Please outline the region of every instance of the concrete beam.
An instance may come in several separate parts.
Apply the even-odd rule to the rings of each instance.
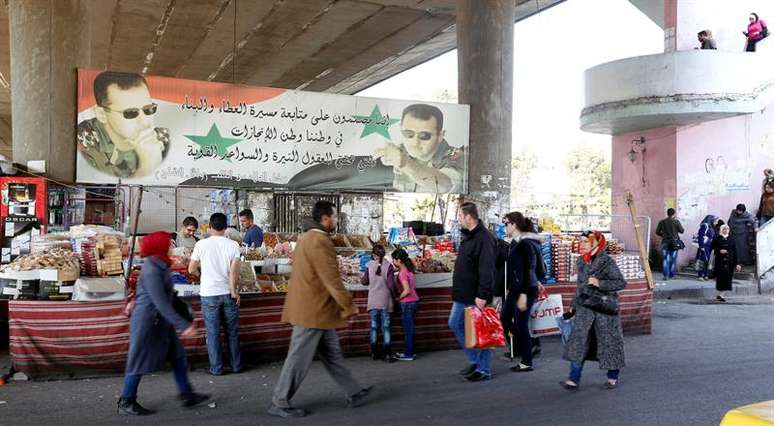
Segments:
[[[177,72],[177,77],[201,80],[207,80],[212,73],[217,71],[220,66],[233,51],[234,33],[234,8],[235,2],[231,1],[217,20],[210,23],[205,36],[195,51]],[[238,1],[236,33],[237,40],[244,40],[252,32],[259,30],[263,25],[265,18],[282,3],[282,0],[266,1]],[[230,69],[221,72],[230,74]]]
[[[406,51],[408,46],[412,47],[427,42],[454,25],[455,19],[454,15],[433,15],[425,14],[418,20],[412,23],[401,31],[387,37],[349,60],[344,61],[329,74],[317,79],[307,86],[308,90],[319,91],[325,91],[350,76],[356,74],[361,70],[382,62],[387,58],[395,57]]]
[[[382,6],[358,1],[342,0],[333,4],[326,13],[322,14],[316,21],[307,23],[301,31],[285,41],[279,48],[272,52],[267,52],[260,66],[250,66],[254,64],[243,63],[249,76],[244,80],[245,84],[256,85],[269,85],[280,78],[286,73],[313,55],[326,45],[332,43],[347,32],[353,24],[367,19],[382,9]]]
[[[113,70],[141,72],[145,64],[146,57],[151,51],[156,34],[155,30],[163,19],[170,4],[173,0],[119,0],[116,15],[116,20],[111,34],[110,56],[108,67]]]
[[[405,29],[424,16],[424,12],[412,9],[393,7],[386,7],[374,15],[362,21],[356,23],[344,34],[333,42],[325,46],[306,60],[291,70],[279,80],[274,81],[272,85],[276,87],[296,88],[334,70],[337,66],[344,66],[347,61],[368,50],[383,40]]]
[[[177,0],[174,11],[167,24],[164,37],[156,48],[153,59],[147,74],[167,76],[176,76],[185,64],[192,58],[196,51],[222,18],[227,22],[233,22],[233,14],[227,15],[228,8],[233,0]]]
[[[279,50],[286,41],[297,37],[305,31],[308,25],[312,25],[326,15],[333,2],[329,0],[305,0],[302,7],[296,3],[285,2],[280,4],[262,23],[261,27],[244,38],[238,46],[236,61],[236,81],[241,82],[251,76],[256,68],[268,66],[267,56]],[[220,73],[214,78],[221,81],[231,81],[232,74],[225,75]],[[229,63],[234,62],[233,56]]]

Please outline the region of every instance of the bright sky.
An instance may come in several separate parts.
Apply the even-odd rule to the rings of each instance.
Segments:
[[[557,173],[563,173],[561,161],[552,161],[579,143],[597,146],[608,156],[610,152],[610,136],[585,133],[580,130],[578,118],[583,105],[583,71],[599,64],[623,58],[663,52],[663,30],[626,0],[570,0],[515,24],[513,150],[530,149],[537,152],[540,164],[532,182],[534,193],[547,194],[561,192],[562,179],[557,179]],[[455,50],[358,93],[363,96],[429,101],[444,90],[457,94],[457,54]]]

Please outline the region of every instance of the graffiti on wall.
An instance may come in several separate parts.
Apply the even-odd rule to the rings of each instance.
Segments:
[[[682,176],[680,187],[685,189],[679,195],[677,203],[681,218],[688,219],[701,219],[709,210],[708,204],[711,198],[722,196],[736,192],[745,192],[751,190],[752,172],[754,165],[751,160],[740,160],[730,164],[723,155],[706,157],[704,163],[704,169],[697,173],[688,173]]]

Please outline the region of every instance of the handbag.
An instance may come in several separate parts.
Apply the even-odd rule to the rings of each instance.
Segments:
[[[194,322],[194,313],[192,307],[186,302],[181,299],[175,291],[172,300],[172,306],[176,313],[184,319],[189,322]]]
[[[685,245],[681,239],[675,239],[677,240],[672,240],[668,242],[668,246],[671,251],[677,251],[685,249]]]
[[[588,290],[581,293],[578,297],[578,304],[595,312],[608,315],[617,315],[619,311],[619,305],[616,298],[602,293],[602,292],[594,290]]]

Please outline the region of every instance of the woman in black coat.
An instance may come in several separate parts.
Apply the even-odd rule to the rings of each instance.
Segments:
[[[509,296],[515,300],[515,319],[516,339],[518,352],[521,356],[521,362],[510,370],[514,372],[528,372],[533,370],[533,343],[530,333],[529,326],[530,312],[537,298],[539,284],[536,274],[537,262],[542,261],[541,252],[541,240],[539,235],[533,233],[534,226],[531,220],[519,212],[512,212],[505,216],[506,231],[512,238],[507,260],[507,275],[509,286]],[[514,308],[506,304],[504,308]]]
[[[152,413],[137,402],[137,391],[142,375],[162,370],[168,361],[173,365],[174,375],[184,407],[192,407],[208,399],[210,396],[199,394],[194,392],[188,379],[188,369],[185,352],[175,332],[175,328],[185,337],[195,334],[195,325],[177,313],[173,306],[174,289],[169,271],[171,261],[168,256],[171,244],[170,234],[165,232],[156,232],[143,238],[141,245],[141,253],[145,259],[138,285],[136,299],[127,309],[131,314],[129,351],[125,375],[124,389],[118,403],[118,413],[122,415],[146,415]]]
[[[730,227],[727,225],[721,225],[719,233],[712,242],[712,249],[714,252],[714,271],[716,279],[716,289],[718,292],[716,299],[720,302],[725,302],[725,293],[732,290],[732,285],[734,272],[741,270],[741,266],[737,265],[737,259],[734,242],[730,237]]]

